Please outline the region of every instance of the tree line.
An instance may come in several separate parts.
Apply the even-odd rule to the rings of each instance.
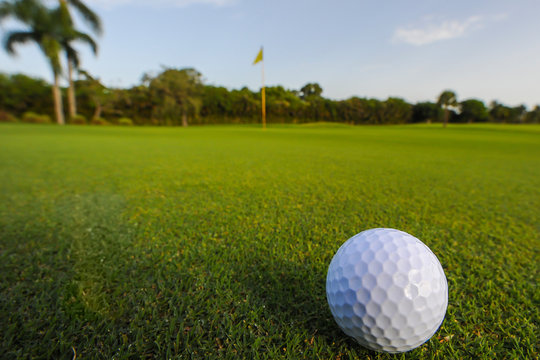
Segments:
[[[75,46],[77,42],[87,45],[96,55],[98,47],[93,37],[77,28],[71,12],[76,11],[95,35],[100,35],[103,30],[99,16],[80,0],[0,0],[0,22],[6,19],[17,20],[22,27],[6,32],[2,45],[9,54],[16,55],[16,47],[30,42],[38,46],[50,65],[53,77],[52,86],[44,81],[21,74],[0,74],[0,121],[50,122],[52,115],[58,124],[65,124],[64,112],[68,113],[67,122],[73,124],[106,124],[169,125],[240,123],[254,123],[259,121],[261,112],[260,94],[245,87],[238,90],[204,84],[200,73],[192,68],[181,69],[164,68],[157,74],[144,74],[140,84],[129,88],[107,88],[99,80],[81,68],[79,54]],[[393,97],[383,100],[354,97],[344,100],[334,100],[323,97],[323,90],[318,83],[309,83],[297,90],[286,89],[281,86],[266,87],[266,107],[267,121],[271,123],[300,123],[320,121],[354,124],[400,124],[424,122],[459,122],[540,123],[540,106],[529,110],[524,106],[510,107],[494,101],[487,107],[481,100],[469,99],[458,102],[456,94],[450,90],[444,90],[435,101],[411,104],[400,98]],[[68,88],[60,88],[60,78],[67,73]],[[65,96],[68,100],[66,109],[62,100]]]
[[[208,124],[236,124],[255,123],[260,121],[261,108],[260,93],[246,88],[230,90],[224,87],[204,84],[201,73],[192,68],[184,69],[165,68],[157,74],[144,74],[140,84],[127,88],[109,88],[81,69],[78,79],[73,81],[77,103],[77,116],[68,118],[68,123],[79,124],[104,124],[181,126]],[[309,83],[297,90],[286,89],[280,85],[266,88],[267,119],[269,123],[303,123],[319,121],[345,123],[354,125],[369,124],[396,124],[442,122],[463,123],[493,122],[498,123],[540,123],[540,105],[529,110],[523,105],[512,107],[494,101],[487,105],[479,99],[466,99],[459,102],[455,93],[449,90],[444,91],[432,102],[421,102],[412,104],[400,98],[391,97],[385,100],[355,97],[344,100],[333,100],[324,97],[322,87],[316,83]],[[21,74],[0,74],[0,121],[48,122],[55,112],[54,99],[50,98],[51,86],[46,81]],[[69,92],[69,87],[61,90],[65,93]]]

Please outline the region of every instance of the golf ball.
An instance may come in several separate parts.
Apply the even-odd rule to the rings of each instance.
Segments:
[[[442,267],[438,259],[426,245],[411,235],[395,229],[380,228],[363,231],[351,238],[341,246],[331,261],[328,271],[326,283],[327,300],[333,316],[340,328],[359,343],[369,349],[394,353],[409,351],[429,340],[441,325],[446,312],[448,301],[448,290],[447,281]]]

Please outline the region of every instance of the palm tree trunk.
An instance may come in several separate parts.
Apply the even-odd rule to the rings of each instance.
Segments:
[[[55,73],[54,76],[53,95],[55,110],[56,119],[58,124],[60,125],[64,125],[65,123],[61,93],[59,83],[59,74]]]
[[[94,112],[93,118],[100,118],[101,116],[102,110],[102,106],[98,99],[93,101],[97,104],[96,105]]]
[[[68,98],[69,118],[72,119],[76,116],[76,106],[75,91],[73,79],[73,65],[69,58],[68,59],[67,61],[68,65],[68,77],[69,79]]]
[[[182,125],[183,127],[187,127],[188,126],[187,115],[186,111],[184,111],[182,117]]]
[[[448,122],[449,113],[448,108],[445,107],[445,111],[444,118],[443,127],[446,127]]]

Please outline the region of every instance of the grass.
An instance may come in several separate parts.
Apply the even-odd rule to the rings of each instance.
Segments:
[[[152,128],[104,128],[27,125],[1,125],[0,132],[0,351],[4,359],[29,358],[114,358],[379,359],[432,359],[461,358],[492,359],[539,358],[538,333],[540,296],[537,288],[540,235],[540,126],[450,126],[331,127],[305,126],[272,127],[265,131],[250,127]],[[345,240],[362,230],[376,227],[398,228],[419,237],[438,255],[449,281],[449,307],[443,326],[426,345],[399,356],[364,350],[336,327],[325,301],[325,272],[334,253]]]

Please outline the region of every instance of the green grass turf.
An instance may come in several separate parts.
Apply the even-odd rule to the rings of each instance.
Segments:
[[[2,125],[0,131],[0,353],[3,359],[28,358],[89,358],[207,358],[406,359],[459,358],[492,359],[538,358],[539,292],[537,288],[540,234],[540,126],[413,126],[365,127],[285,126],[261,130],[254,127],[150,128],[74,127]],[[449,307],[443,326],[428,343],[406,354],[390,355],[365,350],[338,330],[326,305],[325,280],[327,267],[337,248],[352,235],[373,227],[391,227],[407,231],[424,241],[439,257],[449,282]]]

